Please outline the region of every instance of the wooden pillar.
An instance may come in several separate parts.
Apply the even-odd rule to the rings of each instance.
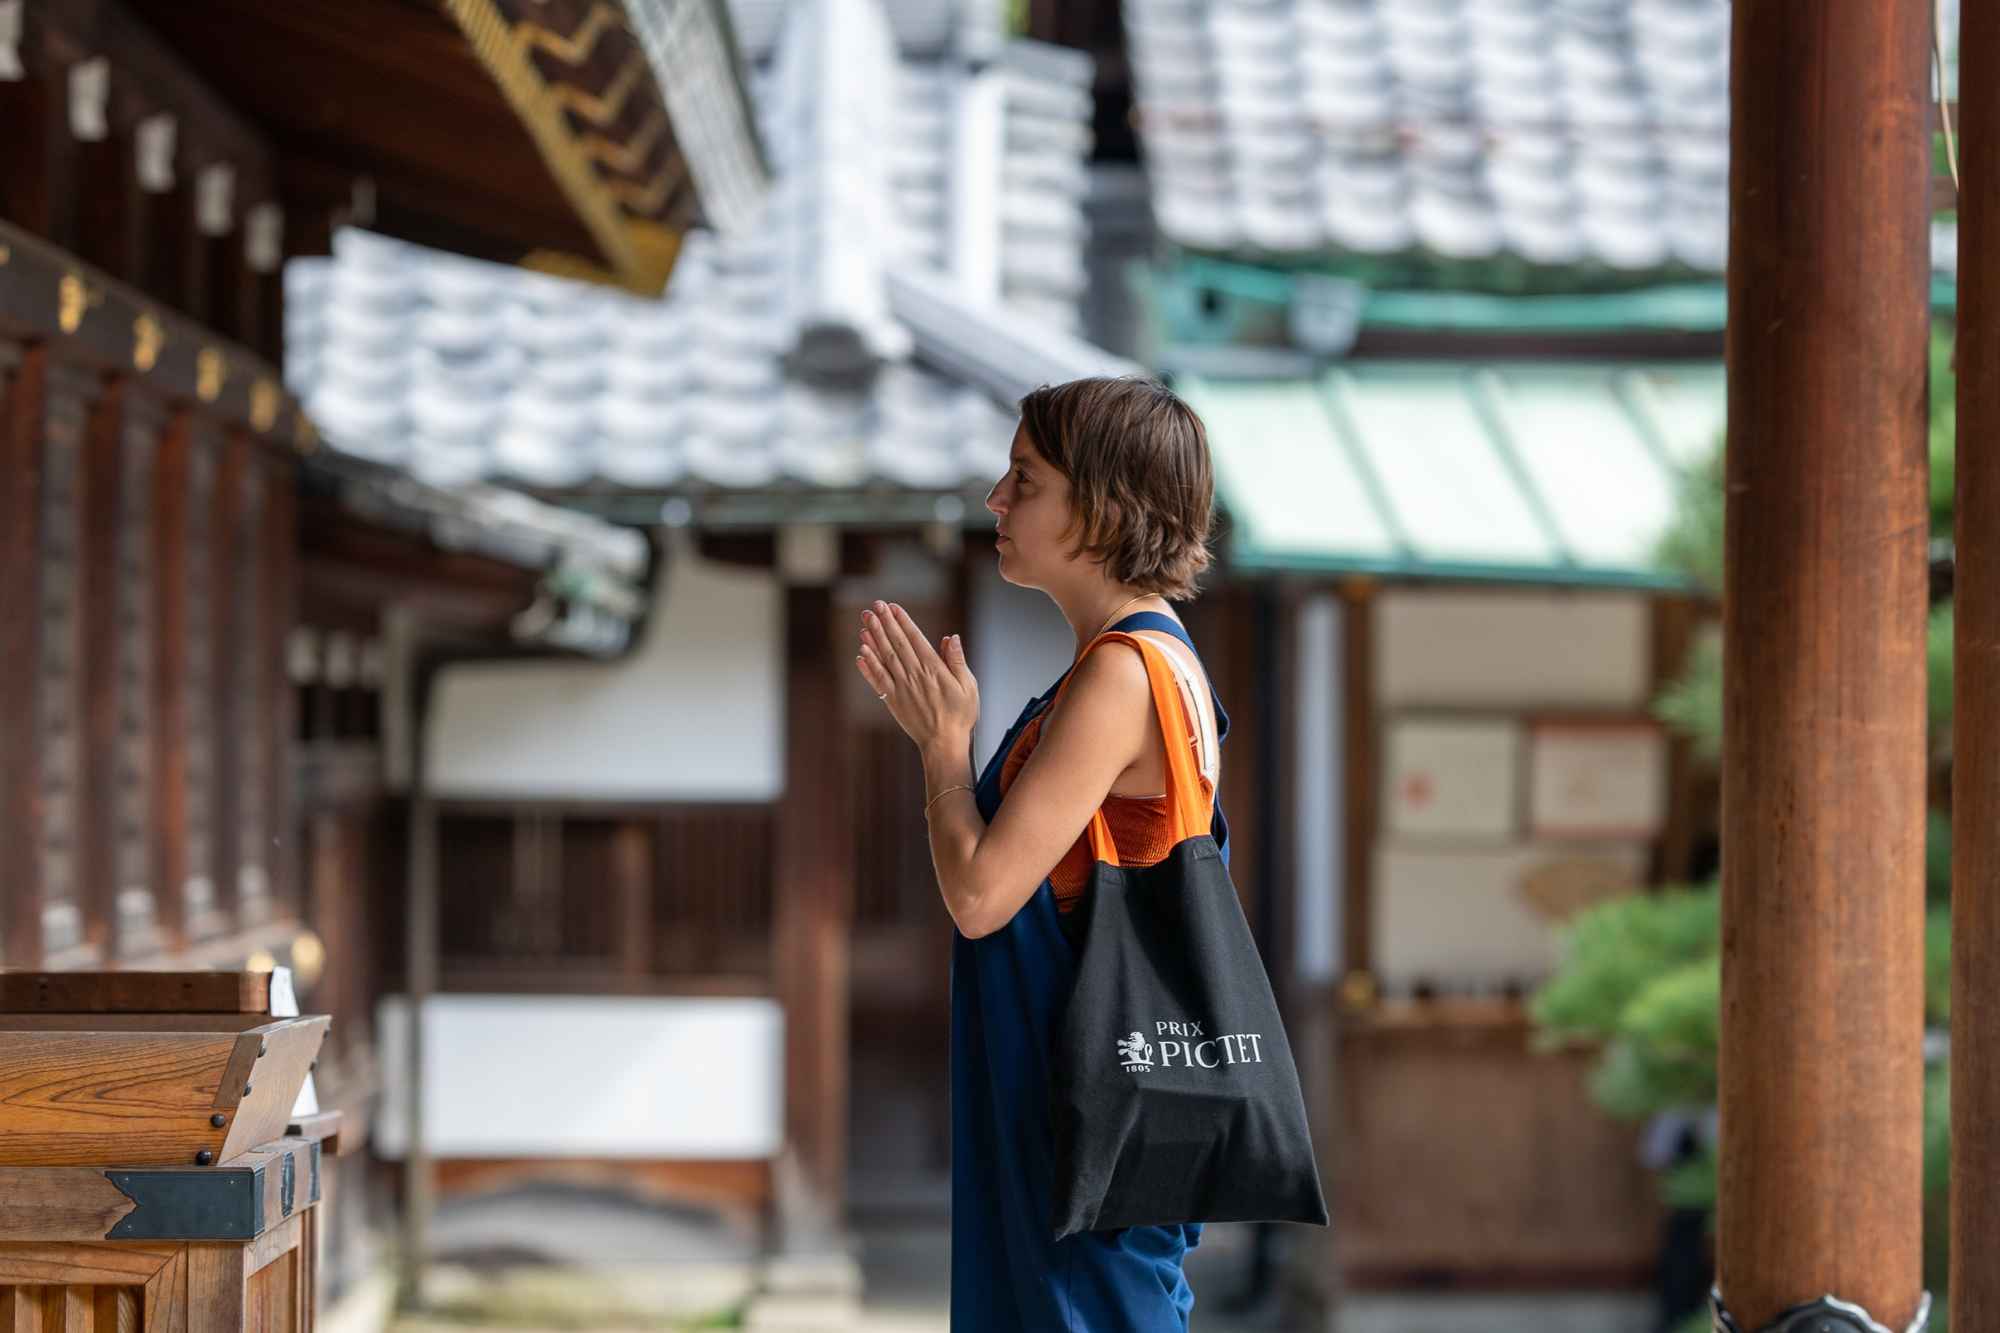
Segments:
[[[837,542],[825,530],[811,528],[781,533],[779,567],[784,577],[785,787],[778,805],[774,865],[776,904],[775,978],[785,1020],[785,1132],[814,1197],[806,1203],[817,1224],[837,1223],[845,1193],[848,1097],[850,930],[854,898],[853,828],[847,787],[841,693],[835,671],[847,658],[835,649],[833,576],[837,571]],[[805,1224],[793,1214],[794,1234]]]
[[[131,386],[121,378],[111,379],[98,399],[87,426],[81,476],[79,590],[82,652],[78,661],[83,707],[79,720],[84,735],[77,787],[77,899],[82,908],[88,943],[106,960],[115,956],[119,790],[120,674],[129,667],[121,658],[125,644],[118,623],[122,588],[121,547],[124,405]]]
[[[208,531],[209,645],[208,713],[211,726],[202,740],[210,761],[211,863],[216,899],[240,922],[239,904],[241,743],[238,709],[257,706],[258,701],[245,695],[254,688],[255,655],[245,651],[238,620],[254,610],[238,595],[238,571],[249,557],[242,520],[245,473],[251,462],[249,439],[240,432],[230,431],[218,452],[218,465],[204,523]]]
[[[1730,443],[1727,469],[1718,1293],[1741,1330],[1761,1330],[1785,1309],[1831,1294],[1899,1330],[1914,1318],[1920,1299],[1927,480],[1925,393],[1929,259],[1927,114],[1930,15],[1927,0],[1856,6],[1741,0],[1733,8],[1727,363]]]
[[[1991,1261],[1996,1235],[2000,1235],[2000,1193],[1989,1186],[2000,1166],[2000,992],[1992,970],[2000,955],[2000,759],[1990,744],[2000,733],[2000,494],[2000,465],[1991,448],[2000,431],[2000,163],[2000,11],[1991,4],[1966,6],[1961,14],[1959,108],[1962,127],[1957,336],[1957,458],[1955,640],[1952,789],[1953,849],[1951,1022],[1951,1143],[1953,1180],[1964,1183],[1951,1191],[1950,1327],[1961,1333],[2000,1331],[2000,1266]]]

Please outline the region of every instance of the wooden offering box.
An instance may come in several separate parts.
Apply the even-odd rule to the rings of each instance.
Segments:
[[[298,1333],[312,1327],[322,1140],[337,1132],[338,1115],[325,1114],[294,1124],[290,1114],[330,1024],[328,1016],[273,1017],[267,973],[0,973],[0,1333],[240,1330]]]

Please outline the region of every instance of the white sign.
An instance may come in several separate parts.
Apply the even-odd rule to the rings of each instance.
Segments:
[[[1386,830],[1392,835],[1416,839],[1505,838],[1515,833],[1520,739],[1519,726],[1510,719],[1404,718],[1391,723],[1388,733],[1384,798]]]

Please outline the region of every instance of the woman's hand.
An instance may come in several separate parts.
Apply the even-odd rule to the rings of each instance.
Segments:
[[[878,601],[864,613],[857,667],[875,694],[887,696],[884,702],[892,717],[921,750],[941,745],[961,753],[969,742],[980,714],[977,681],[968,667],[959,636],[946,636],[935,650],[901,606]]]

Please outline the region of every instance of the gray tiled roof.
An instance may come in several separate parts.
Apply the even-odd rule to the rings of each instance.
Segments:
[[[1294,253],[1426,251],[1455,259],[1509,254],[1545,264],[1597,263],[1634,271],[1677,265],[1710,272],[1722,269],[1726,234],[1730,9],[1726,0],[1124,0],[1144,154],[1160,228],[1169,238],[1193,247]]]
[[[287,378],[335,446],[446,485],[491,477],[554,490],[601,485],[650,491],[801,488],[959,490],[1003,471],[1013,417],[990,388],[1007,377],[967,375],[963,364],[928,361],[890,305],[889,278],[900,271],[956,272],[961,251],[980,251],[993,262],[971,304],[1009,302],[1018,316],[1073,331],[1082,284],[1082,163],[1088,152],[1088,61],[1020,43],[986,68],[951,54],[915,56],[889,18],[923,8],[908,0],[886,16],[876,0],[805,0],[789,7],[749,82],[775,178],[760,221],[732,235],[691,232],[664,297],[654,301],[518,269],[441,254],[368,233],[343,230],[330,257],[287,264]],[[976,103],[993,111],[980,126],[966,119]],[[954,13],[959,0],[931,0],[940,13]],[[960,212],[957,199],[984,200],[982,209]]]

